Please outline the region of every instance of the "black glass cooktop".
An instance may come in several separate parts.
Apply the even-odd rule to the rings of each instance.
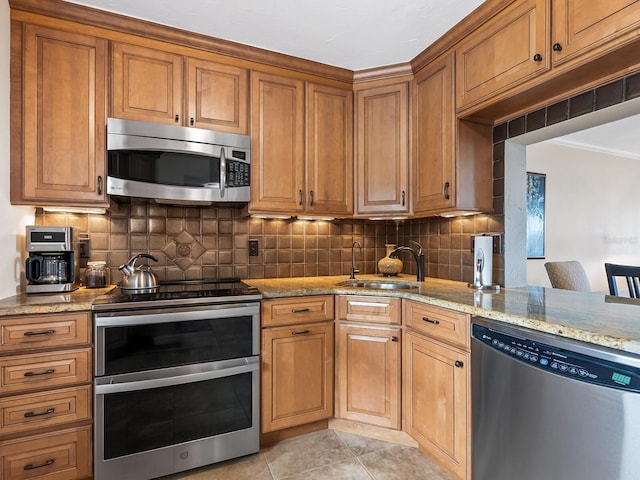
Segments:
[[[171,281],[161,281],[156,292],[140,293],[134,293],[117,287],[107,294],[97,298],[92,305],[93,310],[104,310],[122,307],[128,307],[130,303],[139,306],[151,307],[170,306],[177,306],[193,304],[207,304],[227,302],[232,301],[259,300],[261,296],[260,292],[255,288],[244,283],[239,279],[232,278],[228,279],[214,279]]]

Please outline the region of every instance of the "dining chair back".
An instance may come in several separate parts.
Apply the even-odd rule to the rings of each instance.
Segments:
[[[576,261],[561,261],[557,262],[546,262],[544,265],[553,288],[568,290],[583,291],[587,292],[591,290],[591,285],[584,269],[580,262]]]
[[[633,266],[605,263],[605,269],[609,287],[610,295],[619,296],[619,292],[616,278],[621,277],[625,278],[630,298],[640,298],[640,266]]]

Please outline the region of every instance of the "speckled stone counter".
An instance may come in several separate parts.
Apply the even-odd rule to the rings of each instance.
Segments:
[[[74,311],[86,311],[91,310],[91,305],[96,298],[109,292],[115,286],[110,286],[102,288],[92,288],[90,289],[82,287],[72,292],[57,294],[28,294],[24,293],[2,299],[0,299],[0,317],[12,315],[41,314]]]
[[[507,288],[497,293],[482,293],[469,288],[466,283],[428,278],[415,290],[376,290],[338,286],[349,276],[330,276],[277,279],[243,280],[248,284],[259,289],[265,298],[327,294],[355,294],[400,297],[414,300],[545,332],[633,353],[640,354],[640,301],[614,297],[601,293],[586,293],[539,287]],[[358,279],[383,279],[378,275],[357,275]],[[404,275],[393,279],[415,282],[415,277]]]

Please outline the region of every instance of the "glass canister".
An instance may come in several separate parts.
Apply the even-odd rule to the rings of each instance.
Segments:
[[[87,263],[87,267],[85,273],[85,286],[88,288],[98,288],[106,286],[106,261],[91,261]]]

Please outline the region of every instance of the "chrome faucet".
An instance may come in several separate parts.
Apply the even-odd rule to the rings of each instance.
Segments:
[[[419,243],[412,241],[417,247],[415,250],[413,248],[406,246],[402,246],[398,247],[392,251],[389,255],[390,258],[398,258],[400,251],[410,251],[413,255],[416,262],[417,268],[417,281],[422,282],[425,278],[425,264],[423,247]]]
[[[355,275],[356,273],[360,273],[360,270],[355,268],[355,247],[358,246],[359,248],[360,258],[362,258],[362,247],[359,241],[355,240],[352,244],[351,250],[351,260],[350,279],[355,279]]]

